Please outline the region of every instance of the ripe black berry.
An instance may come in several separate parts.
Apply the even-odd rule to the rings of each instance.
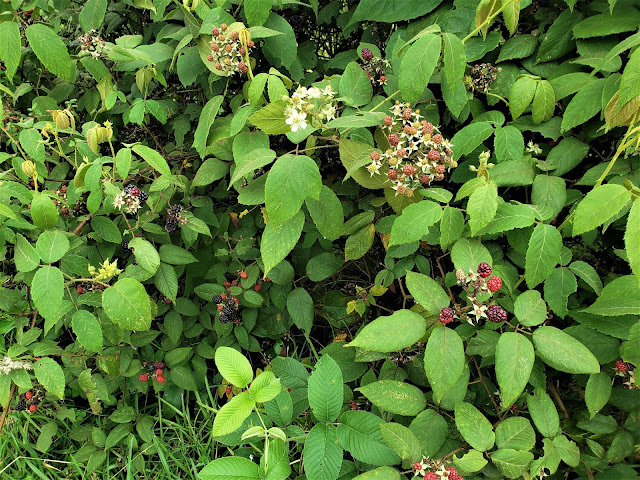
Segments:
[[[165,226],[165,230],[169,233],[174,232],[177,228],[179,224],[177,217],[169,215],[168,217],[167,215]]]
[[[212,301],[217,304],[218,304],[222,302],[222,297],[219,295],[214,295]]]
[[[24,400],[20,400],[17,404],[15,410],[20,411],[24,411],[27,409],[27,405],[25,401]]]
[[[127,253],[131,253],[134,251],[130,248],[129,247],[129,240],[127,239],[123,239],[121,243],[121,247],[124,252]]]
[[[140,201],[141,204],[146,202],[149,197],[149,195],[145,192],[141,190],[140,191],[138,197]]]
[[[136,185],[130,184],[129,184],[125,186],[123,190],[125,194],[131,194],[132,190],[137,187],[134,186]]]
[[[487,312],[488,319],[492,322],[497,323],[503,322],[507,320],[507,313],[503,308],[498,305],[492,305],[488,307]]]
[[[232,320],[228,316],[224,314],[224,312],[220,314],[219,319],[222,324],[225,324],[230,322]]]
[[[183,209],[180,205],[176,204],[174,204],[174,205],[170,207],[168,211],[168,215],[179,217],[183,210]]]
[[[236,300],[230,299],[228,301],[227,299],[226,305],[229,307],[235,307],[236,304],[235,301]]]

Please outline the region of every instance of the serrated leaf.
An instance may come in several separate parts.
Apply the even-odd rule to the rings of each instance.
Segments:
[[[264,263],[264,272],[265,276],[279,263],[283,260],[296,245],[303,229],[305,217],[303,212],[299,211],[295,216],[278,227],[274,227],[273,223],[269,222],[265,228],[262,238],[260,249],[262,259]]]
[[[491,424],[483,414],[475,407],[469,403],[463,402],[458,402],[455,407],[455,423],[458,430],[469,445],[480,451],[485,451],[490,449],[494,446],[495,436]]]
[[[253,379],[253,370],[250,363],[244,355],[235,349],[228,347],[221,346],[216,349],[215,358],[216,366],[225,380],[240,388],[244,389]]]
[[[626,275],[615,279],[606,285],[602,291],[598,299],[589,307],[584,311],[592,314],[606,316],[629,315],[640,315],[640,286],[636,277],[631,275]]]
[[[331,422],[335,420],[340,413],[343,401],[343,377],[339,365],[328,355],[324,355],[316,365],[314,372],[310,376],[308,382],[308,392],[309,404],[314,414],[319,421],[324,422]]]
[[[38,269],[33,278],[31,286],[31,297],[35,306],[41,316],[48,320],[57,320],[64,295],[64,281],[62,272],[57,267],[47,266],[43,266]]]
[[[79,310],[72,316],[72,328],[77,338],[78,343],[90,351],[99,353],[102,351],[103,343],[103,333],[100,324],[94,315],[85,310]]]
[[[546,80],[542,80],[538,82],[532,104],[532,119],[535,125],[548,120],[552,117],[555,107],[555,95],[552,85]]]
[[[594,374],[590,375],[585,388],[585,402],[590,414],[590,418],[593,418],[596,414],[601,409],[608,403],[612,390],[612,385],[611,378],[604,372]]]
[[[625,245],[625,249],[627,256],[627,260],[635,276],[640,280],[640,202],[634,201],[628,216],[624,237]],[[599,281],[599,276],[596,275],[594,279],[592,275],[588,278],[593,278],[594,283],[595,282]],[[596,293],[599,293],[596,283]]]
[[[152,167],[163,175],[171,176],[170,168],[166,161],[162,155],[156,151],[146,146],[142,145],[135,145],[132,149],[135,153],[141,157]]]
[[[547,308],[545,303],[540,294],[537,290],[527,290],[518,296],[514,303],[514,314],[521,324],[527,326],[534,326],[542,324],[547,319]]]
[[[224,99],[224,96],[220,95],[210,99],[203,108],[199,118],[198,124],[194,135],[193,146],[201,157],[204,158],[207,147],[207,141],[209,134],[211,128],[217,115],[219,109]]]
[[[255,406],[255,402],[250,396],[248,392],[242,392],[235,396],[218,411],[214,419],[212,432],[213,436],[222,436],[233,432],[239,429],[250,414]]]
[[[483,228],[487,226],[495,217],[498,205],[498,196],[497,187],[494,182],[489,182],[479,187],[470,195],[467,206],[467,212],[469,216],[469,222],[471,229],[471,235],[474,236]]]
[[[560,260],[560,255],[562,248],[562,237],[556,228],[550,225],[540,224],[534,230],[530,239],[526,254],[525,265],[525,277],[528,287],[532,288],[536,286],[548,277]]]
[[[419,441],[410,429],[397,423],[388,423],[380,425],[383,437],[388,446],[392,448],[402,459],[404,462],[413,463],[422,459],[421,447]]]
[[[601,225],[618,213],[631,199],[631,193],[624,186],[616,184],[605,184],[592,189],[580,202],[575,211],[572,234],[576,236],[594,229]]]
[[[60,399],[64,399],[65,381],[65,377],[61,366],[54,360],[48,357],[44,357],[34,363],[33,366],[34,372],[39,383],[46,389],[48,393],[52,394]]]
[[[382,436],[380,425],[386,423],[381,418],[369,412],[361,411],[347,411],[341,415],[339,421],[337,429],[338,438],[342,447],[352,455],[357,460],[376,466],[394,465],[400,462],[400,457],[387,446]]]
[[[425,350],[424,364],[426,376],[433,391],[435,401],[439,403],[444,395],[456,382],[460,377],[464,369],[465,359],[464,348],[461,337],[453,330],[445,327],[438,327],[433,330],[428,340]]]
[[[346,347],[358,347],[378,352],[390,352],[397,351],[412,345],[420,339],[424,334],[426,330],[426,321],[422,316],[410,310],[403,309],[395,312],[389,316],[382,316],[367,324]]]
[[[228,456],[214,460],[205,466],[198,474],[199,480],[259,480],[258,465],[250,460],[246,458],[238,456]]]
[[[537,353],[546,364],[559,371],[575,374],[591,374],[600,372],[600,366],[598,361],[588,348],[571,336],[556,327],[544,326],[536,329],[533,334],[533,342]]]
[[[532,371],[535,359],[535,355],[533,346],[529,340],[522,334],[511,332],[506,332],[501,334],[496,347],[496,361],[495,365],[496,377],[501,393],[501,399],[503,408],[507,408],[516,401],[523,391],[529,380],[530,375]]]
[[[37,23],[28,26],[25,30],[25,34],[33,51],[37,57],[47,69],[57,76],[65,79],[69,79],[72,70],[71,65],[71,60],[65,44],[61,38],[49,27],[43,24]]]
[[[389,246],[398,245],[409,243],[419,240],[427,232],[428,228],[436,223],[440,220],[442,213],[442,209],[437,203],[426,200],[409,205],[403,209],[402,214],[394,221],[391,232]]]
[[[408,102],[413,103],[418,100],[426,87],[434,71],[440,56],[441,48],[441,40],[439,36],[434,34],[425,34],[413,43],[406,52],[402,58],[398,79],[398,86],[404,99]]]
[[[142,284],[133,278],[125,278],[118,280],[112,287],[106,288],[102,295],[102,306],[107,316],[122,328],[139,331],[144,331],[149,330],[152,318],[150,300]]]
[[[426,398],[420,389],[407,383],[394,380],[381,380],[379,381],[370,383],[357,389],[355,389],[363,395],[374,405],[382,410],[404,416],[414,416],[421,412],[426,406]]]
[[[537,82],[530,77],[525,76],[518,79],[511,88],[509,95],[509,107],[512,117],[515,119],[522,115],[533,99],[537,88]]]
[[[477,148],[485,140],[490,137],[493,132],[493,126],[486,122],[477,122],[464,127],[457,132],[451,140],[451,143],[456,146],[454,154],[457,158],[469,154]]]
[[[337,479],[339,474],[343,456],[343,451],[338,442],[336,428],[329,424],[317,423],[309,432],[305,440],[303,454],[305,461],[305,469],[306,477],[310,480],[333,480]]]

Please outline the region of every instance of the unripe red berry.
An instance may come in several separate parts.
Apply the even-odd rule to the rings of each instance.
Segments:
[[[381,75],[380,77],[380,81],[381,83],[385,83],[387,81],[387,77],[385,75]]]
[[[227,297],[226,294],[222,294],[221,296],[222,300],[226,300]]]
[[[237,306],[239,303],[239,299],[236,297],[232,297],[232,298],[236,304]]]
[[[432,472],[427,472],[429,473],[425,473],[424,480],[440,480],[440,478],[436,473]]]
[[[491,267],[488,263],[484,262],[483,262],[478,265],[477,272],[482,278],[486,278],[490,276],[492,272],[492,268]]]
[[[222,311],[224,307],[224,305],[218,305],[217,308],[219,311]]]
[[[384,125],[387,126],[391,126],[393,123],[393,118],[390,116],[388,115],[384,117]]]
[[[405,120],[410,120],[413,112],[412,111],[410,108],[407,108],[403,110],[402,114],[402,118]]]
[[[493,293],[501,289],[502,285],[502,281],[501,277],[497,276],[493,276],[488,280],[487,285],[487,289],[488,287],[489,291]]]
[[[231,31],[230,37],[232,41],[237,41],[239,36],[237,31],[233,31],[232,33]]]
[[[389,179],[393,180],[397,179],[398,173],[396,169],[389,169],[388,173],[387,175]]]
[[[271,279],[269,277],[265,277],[265,281],[267,282],[271,282]]]
[[[156,377],[156,381],[159,383],[164,383],[166,380],[167,379],[163,376],[161,375]]]
[[[413,175],[416,171],[415,167],[411,164],[405,164],[402,170],[404,174],[409,176]]]
[[[171,304],[172,302],[172,300],[170,298],[166,297],[165,299],[165,303],[167,304]]]
[[[250,40],[247,42],[247,46],[250,48],[253,48],[255,44],[254,43],[254,42]]]
[[[407,153],[405,149],[403,148],[399,148],[396,152],[396,153],[399,158],[403,158],[405,157]]]
[[[228,27],[226,23],[222,23],[220,27],[220,28],[223,32],[227,30]]]
[[[622,372],[627,372],[629,369],[628,364],[622,360],[620,359],[616,361],[616,367],[617,371]]]
[[[428,159],[431,161],[437,161],[440,159],[441,155],[439,151],[435,150],[430,150],[428,154]]]
[[[214,27],[212,30],[212,35],[217,37],[219,35],[220,31],[217,27]]]
[[[225,390],[225,394],[229,395],[230,393],[231,395],[232,389],[231,387],[227,387]]]
[[[130,194],[134,196],[138,196],[140,192],[138,188],[137,187],[133,187],[130,191]]]
[[[261,290],[262,286],[263,285],[259,283],[255,285],[254,286],[254,290],[255,292],[259,292]]]
[[[393,146],[397,146],[399,142],[399,136],[396,134],[389,134],[388,137],[389,144]]]
[[[431,181],[431,177],[429,175],[423,174],[424,175],[420,175],[419,180],[421,184],[425,185],[429,185]]]
[[[246,51],[244,47],[240,47],[239,50],[239,54],[241,55],[245,55]]]
[[[78,294],[82,294],[84,293],[84,289],[80,284],[77,288],[77,292]]]
[[[31,391],[27,391],[25,394],[25,398],[28,400],[32,399],[33,397],[33,393]]]
[[[219,62],[218,61],[215,65],[215,68],[218,70],[222,70],[222,64]]]
[[[208,55],[207,58],[208,61],[211,62],[215,59],[214,58],[213,55]]]
[[[162,376],[163,374],[163,369],[157,369],[156,368],[155,373],[157,376]]]
[[[436,144],[440,144],[443,140],[443,136],[441,134],[437,134],[432,137],[432,141]]]
[[[69,188],[65,185],[62,185],[60,189],[60,190],[62,193],[66,193],[68,189]]]
[[[415,462],[413,466],[414,470],[420,470],[422,467],[421,463],[419,462]]]
[[[380,159],[380,154],[376,151],[372,151],[370,154],[370,159],[373,161],[379,161]]]
[[[233,280],[231,283],[232,286],[236,286],[238,285],[238,281],[237,280]]]
[[[29,406],[29,411],[30,413],[34,413],[37,409],[37,405],[33,404]]]
[[[445,171],[445,166],[443,165],[436,165],[434,171],[435,169],[435,173],[439,175],[443,175]]]
[[[248,72],[248,68],[245,63],[241,61],[241,62],[238,63],[238,70],[242,73],[246,73]]]
[[[145,382],[148,381],[149,377],[149,375],[145,373],[141,374],[140,374],[138,378],[141,382]]]
[[[362,58],[366,61],[368,61],[372,60],[374,56],[372,51],[371,50],[367,48],[363,48],[361,51]]]
[[[231,286],[231,282],[227,281],[225,281],[223,285],[225,286],[223,287],[230,288]]]
[[[406,186],[402,185],[399,185],[397,189],[397,192],[402,195],[406,193],[407,191],[407,190]]]
[[[158,361],[154,363],[154,367],[157,369],[160,369],[165,367],[165,366],[164,362],[160,361]]]
[[[231,44],[227,44],[226,46],[225,44],[225,50],[227,53],[231,53],[232,49],[233,51],[233,46]]]
[[[445,469],[449,474],[447,478],[449,479],[447,480],[463,480],[463,477],[461,477],[456,469],[452,467],[446,467]]]
[[[240,276],[242,279],[246,279],[248,276],[248,275],[246,271],[242,271],[240,272]]]
[[[454,311],[451,307],[447,307],[442,309],[439,315],[439,321],[443,324],[445,324],[449,323],[454,320]]]

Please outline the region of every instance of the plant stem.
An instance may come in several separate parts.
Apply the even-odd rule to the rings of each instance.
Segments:
[[[469,39],[474,36],[483,28],[487,25],[498,15],[503,11],[509,6],[517,0],[510,0],[506,3],[499,9],[494,13],[488,17],[478,26],[461,41],[464,43]]]

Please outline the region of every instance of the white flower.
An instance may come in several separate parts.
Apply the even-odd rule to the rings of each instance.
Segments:
[[[381,163],[377,162],[372,162],[367,168],[371,175],[372,178],[374,174],[380,174],[379,170],[381,167],[382,166]]]
[[[307,115],[303,112],[299,111],[294,111],[291,116],[286,119],[286,123],[291,126],[291,132],[295,132],[299,130],[304,129],[308,126],[305,120]]]
[[[304,100],[307,96],[307,90],[305,87],[299,86],[297,90],[292,94],[291,99],[290,99],[292,104],[299,107],[307,102]]]
[[[331,120],[336,118],[336,107],[332,104],[327,104],[321,111],[321,113],[325,116],[327,121]]]
[[[335,94],[335,93],[332,88],[331,85],[327,85],[322,91],[322,95],[329,97],[333,97]]]
[[[487,318],[487,314],[485,313],[488,307],[486,305],[482,304],[479,305],[475,303],[473,305],[473,310],[472,314],[476,317],[476,321],[477,321],[481,318]]]
[[[125,204],[125,202],[124,193],[120,193],[114,197],[113,204],[114,207],[120,210]]]
[[[317,99],[322,97],[322,91],[317,87],[311,87],[307,90],[307,94],[309,98]]]

